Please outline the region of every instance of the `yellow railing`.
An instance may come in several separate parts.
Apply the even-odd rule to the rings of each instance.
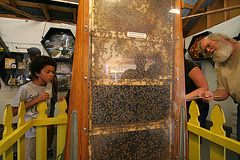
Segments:
[[[39,112],[37,119],[29,120],[26,124],[24,119],[25,111],[25,106],[24,102],[21,102],[18,111],[18,116],[19,118],[17,128],[13,131],[12,123],[13,117],[12,109],[10,105],[7,105],[4,112],[3,121],[4,130],[3,133],[3,138],[0,142],[0,155],[3,155],[3,160],[13,160],[13,146],[17,141],[17,160],[25,160],[25,134],[31,127],[36,126],[36,142],[37,146],[36,153],[36,160],[47,160],[47,125],[57,125],[57,152],[56,154],[57,156],[61,154],[64,148],[65,144],[66,133],[67,121],[67,115],[65,112],[67,105],[65,99],[64,101],[59,103],[58,108],[59,112],[58,117],[48,118],[45,112],[47,108],[47,105],[45,101],[38,104],[37,109]]]
[[[3,160],[13,160],[13,146],[17,141],[17,155],[18,160],[25,160],[25,134],[32,126],[36,126],[36,145],[37,143],[36,158],[38,160],[47,160],[47,125],[57,125],[57,156],[61,154],[64,148],[65,144],[66,131],[67,121],[67,115],[65,112],[67,105],[65,100],[59,103],[58,107],[59,113],[57,117],[51,118],[47,118],[47,115],[45,113],[47,106],[46,102],[39,103],[38,107],[39,114],[37,119],[31,120],[25,123],[24,117],[25,111],[25,105],[22,101],[19,107],[18,115],[19,119],[17,129],[13,130],[12,125],[13,116],[11,106],[7,105],[4,112],[3,123],[4,127],[3,138],[0,142],[0,155],[3,155]],[[191,118],[188,123],[189,139],[189,160],[200,160],[200,136],[210,141],[211,141],[210,148],[210,160],[224,160],[226,155],[226,148],[240,154],[240,143],[232,139],[225,137],[225,132],[223,129],[223,125],[225,122],[225,118],[222,110],[219,105],[215,105],[213,109],[210,117],[214,125],[208,130],[200,127],[198,120],[199,112],[198,107],[195,101],[192,101],[189,111]]]
[[[212,120],[213,126],[208,130],[200,127],[199,121],[198,120],[199,112],[198,107],[195,101],[192,101],[189,109],[189,113],[191,116],[191,118],[188,123],[187,128],[188,126],[189,136],[189,160],[200,160],[200,136],[210,141],[210,160],[225,160],[226,158],[226,148],[240,154],[240,142],[234,140],[229,138],[225,137],[225,132],[223,129],[223,125],[225,122],[225,117],[221,107],[219,105],[215,105],[211,113],[210,119]]]

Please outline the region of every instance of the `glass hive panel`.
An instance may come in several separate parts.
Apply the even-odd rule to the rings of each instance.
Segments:
[[[165,159],[176,159],[173,156],[175,135],[174,126],[173,100],[174,70],[174,26],[175,18],[174,14],[169,12],[170,9],[175,8],[175,0],[96,0],[91,2],[91,28],[92,32],[91,41],[91,72],[89,118],[89,159]]]

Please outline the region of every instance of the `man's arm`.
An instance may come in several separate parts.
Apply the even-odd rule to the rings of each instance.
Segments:
[[[204,91],[199,94],[199,97],[205,97],[201,99],[203,100],[201,101],[208,103],[213,101],[213,100],[217,101],[221,101],[226,100],[229,96],[228,92],[226,90],[222,89],[217,89],[217,90],[213,92],[209,91]]]
[[[228,92],[226,90],[222,89],[217,89],[217,90],[213,92],[213,100],[217,101],[221,101],[226,100],[229,96]]]

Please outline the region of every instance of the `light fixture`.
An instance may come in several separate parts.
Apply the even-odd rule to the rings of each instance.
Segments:
[[[180,14],[180,10],[178,9],[171,9],[169,12],[177,14]]]
[[[72,0],[68,1],[70,0],[52,0],[50,1],[62,2],[72,4],[78,5],[80,3],[76,2],[76,0],[74,1],[75,0],[70,1]]]

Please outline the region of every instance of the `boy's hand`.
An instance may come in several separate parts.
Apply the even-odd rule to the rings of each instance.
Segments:
[[[61,96],[58,100],[58,102],[62,102],[65,98],[65,96]]]
[[[49,93],[47,92],[43,93],[42,94],[38,96],[39,102],[49,99]]]

